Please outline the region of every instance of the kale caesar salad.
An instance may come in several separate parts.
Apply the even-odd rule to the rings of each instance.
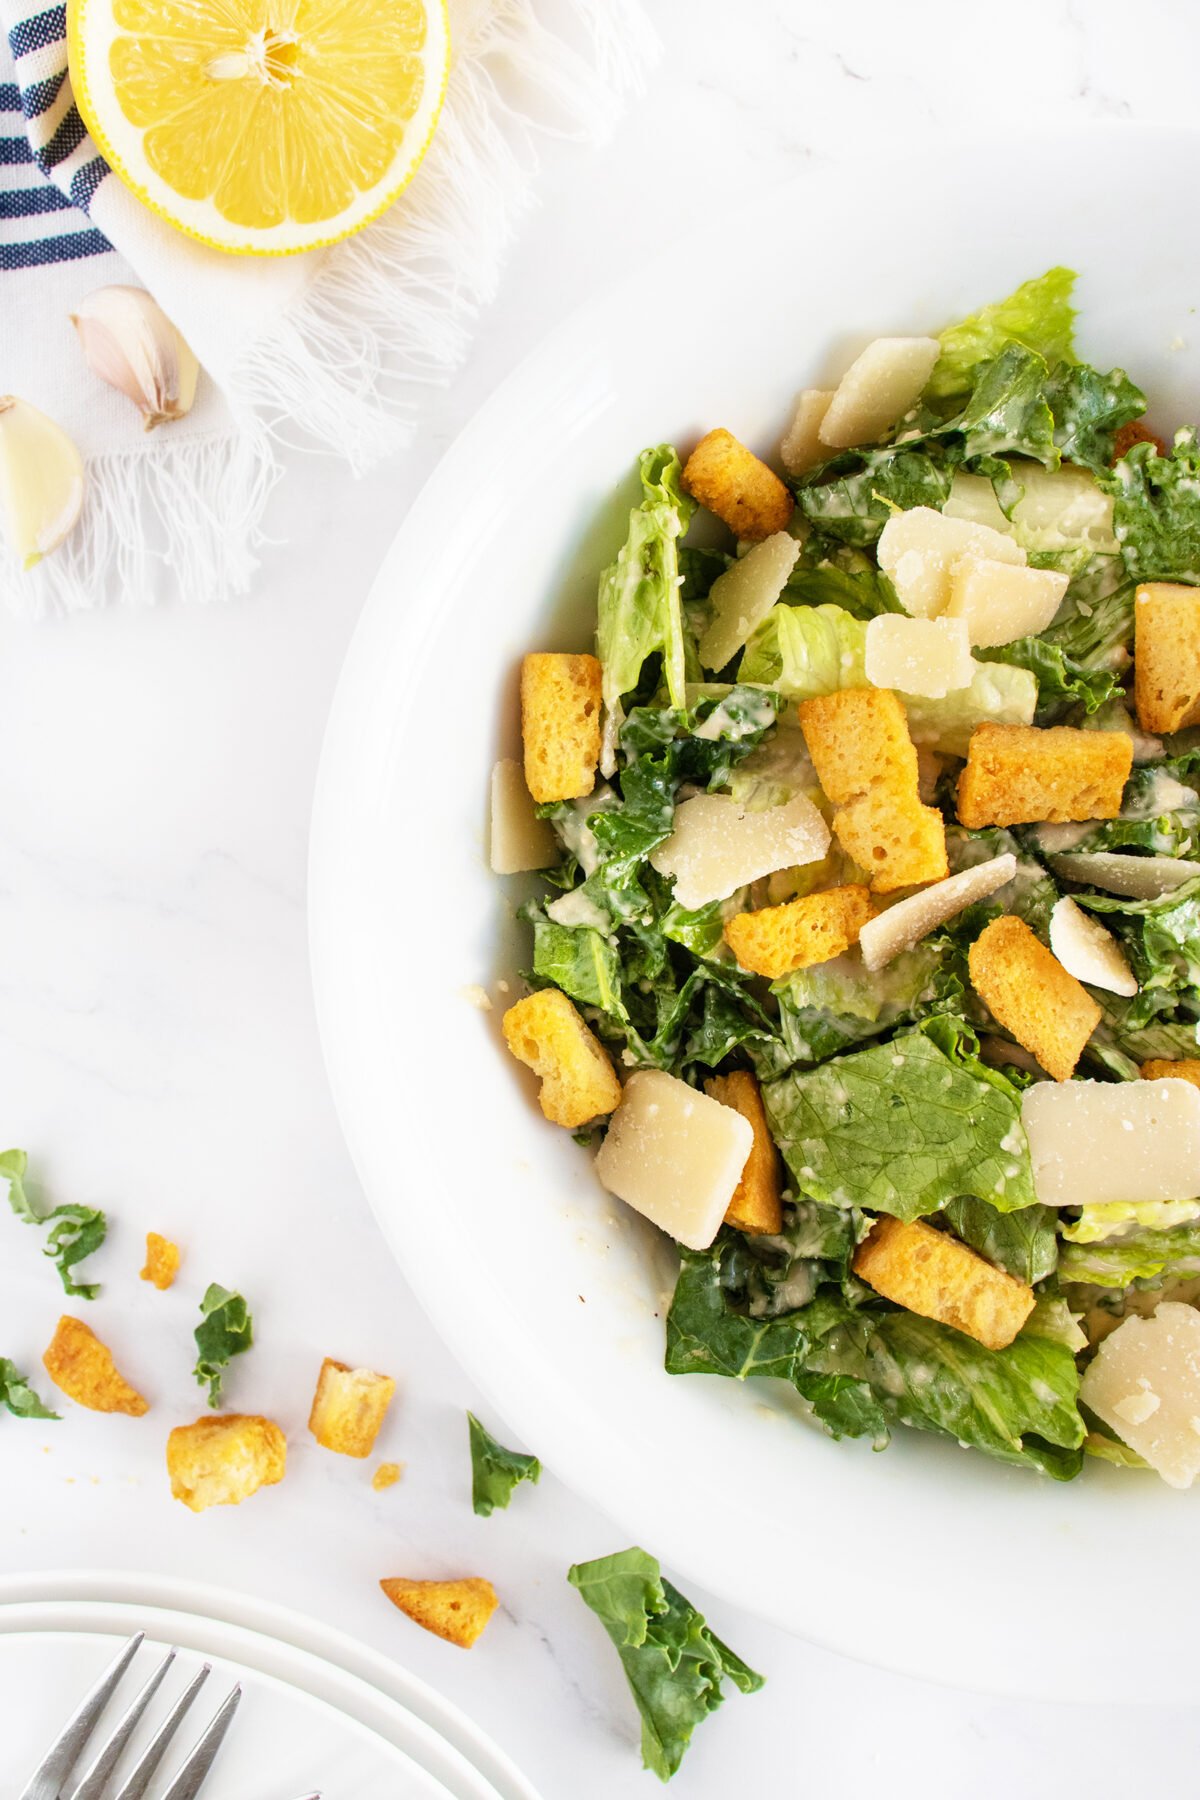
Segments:
[[[643,451],[626,540],[600,577],[594,653],[534,652],[521,666],[523,760],[498,763],[492,782],[492,868],[502,874],[542,870],[544,893],[521,908],[531,932],[526,992],[503,1017],[507,1047],[540,1078],[541,1111],[593,1149],[599,1182],[677,1241],[681,1263],[665,1329],[668,1371],[787,1381],[825,1432],[885,1446],[896,1424],[941,1434],[999,1460],[1067,1481],[1093,1456],[1187,1488],[1200,1471],[1200,850],[1200,442],[1186,429],[1169,446],[1142,423],[1146,398],[1124,371],[1092,368],[1074,352],[1073,272],[1057,267],[935,337],[885,336],[866,346],[833,389],[804,391],[770,464],[724,428],[708,431],[684,462],[669,444]]]

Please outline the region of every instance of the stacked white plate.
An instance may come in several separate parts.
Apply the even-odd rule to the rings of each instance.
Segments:
[[[147,1675],[167,1647],[177,1647],[178,1657],[159,1698],[163,1712],[203,1662],[213,1671],[177,1741],[180,1757],[235,1681],[243,1688],[242,1706],[205,1790],[204,1800],[292,1800],[319,1790],[325,1800],[538,1800],[534,1790],[489,1739],[447,1702],[396,1664],[322,1624],[242,1596],[160,1578],[74,1573],[13,1578],[0,1583],[0,1680],[5,1728],[0,1737],[0,1795],[17,1792],[76,1704],[120,1645],[138,1630],[147,1637],[134,1668]]]

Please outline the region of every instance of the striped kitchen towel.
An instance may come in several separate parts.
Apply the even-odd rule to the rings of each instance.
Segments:
[[[85,454],[86,494],[82,520],[60,548],[26,573],[0,544],[0,597],[27,616],[122,600],[223,598],[246,590],[257,561],[263,511],[279,471],[278,442],[305,441],[336,452],[358,473],[406,442],[416,421],[422,389],[447,376],[464,357],[479,310],[495,290],[505,245],[530,197],[540,138],[548,134],[600,141],[614,125],[624,96],[639,90],[658,45],[639,0],[450,0],[453,68],[434,143],[414,182],[388,213],[357,236],[326,250],[271,260],[224,256],[176,232],[135,200],[99,157],[74,104],[66,56],[64,7],[0,0],[8,41],[0,40],[0,393],[17,393],[59,421]],[[87,371],[69,316],[87,293],[118,281],[147,287],[187,339],[205,371],[189,417],[145,434],[133,406]]]

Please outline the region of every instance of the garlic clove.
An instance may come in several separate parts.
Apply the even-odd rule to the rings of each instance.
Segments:
[[[74,444],[58,424],[29,403],[13,395],[0,396],[0,508],[7,536],[23,567],[28,570],[62,542],[77,521],[83,503],[84,475],[82,460]]]
[[[143,415],[145,430],[185,416],[193,406],[199,369],[197,361],[186,341],[147,291],[129,286],[112,285],[90,293],[71,316],[80,338],[85,359],[93,372],[136,404]]]

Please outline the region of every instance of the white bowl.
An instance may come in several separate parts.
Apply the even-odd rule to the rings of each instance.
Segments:
[[[828,1646],[936,1679],[1061,1698],[1193,1698],[1188,1618],[1200,1591],[1195,1498],[1144,1476],[1089,1465],[1082,1479],[1062,1486],[904,1429],[881,1456],[859,1441],[835,1444],[798,1421],[789,1390],[662,1372],[663,1320],[674,1251],[597,1188],[587,1153],[539,1116],[530,1078],[501,1048],[499,976],[514,982],[530,948],[513,915],[522,884],[494,879],[485,862],[486,789],[494,757],[517,749],[516,668],[527,649],[582,647],[590,640],[597,574],[621,541],[637,451],[664,438],[686,445],[716,423],[769,450],[778,440],[795,389],[828,381],[872,334],[931,331],[1059,261],[1079,269],[1080,351],[1103,366],[1122,363],[1147,390],[1158,429],[1200,416],[1200,248],[1179,201],[1200,189],[1200,136],[1122,126],[1021,143],[915,145],[899,132],[888,149],[758,197],[644,268],[564,325],[495,394],[446,457],[402,527],[364,612],[334,704],[316,797],[311,862],[311,942],[320,1022],[336,1101],[366,1191],[406,1276],[438,1329],[525,1446],[620,1522],[609,1545],[579,1545],[583,1556],[635,1539],[688,1580]],[[1170,1596],[1148,1631],[1124,1628],[1142,1599]]]

